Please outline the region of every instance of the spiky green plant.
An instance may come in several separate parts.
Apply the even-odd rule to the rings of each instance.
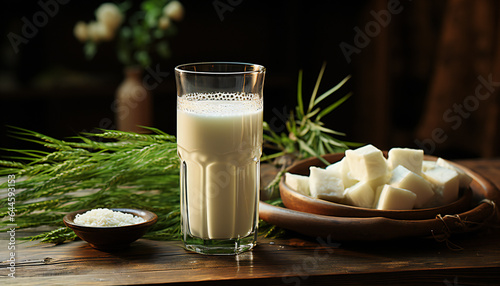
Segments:
[[[297,104],[295,111],[291,111],[289,116],[285,123],[287,132],[283,132],[279,134],[272,130],[268,123],[264,122],[264,128],[265,132],[264,137],[265,142],[264,147],[276,151],[271,154],[263,156],[262,160],[265,161],[284,156],[290,156],[295,160],[314,156],[319,157],[324,154],[342,152],[351,147],[358,146],[361,144],[341,140],[333,136],[345,136],[345,133],[333,130],[326,127],[322,119],[329,114],[347,100],[352,94],[351,92],[345,95],[330,105],[325,108],[320,107],[320,103],[341,88],[350,78],[349,75],[336,85],[317,97],[319,87],[327,64],[323,64],[319,74],[307,107],[304,104],[302,85],[303,74],[302,70],[299,71],[297,91]]]
[[[71,231],[65,228],[62,222],[62,216],[68,212],[81,209],[90,209],[98,207],[130,207],[151,210],[159,215],[158,223],[148,232],[149,237],[162,239],[176,239],[179,235],[179,162],[176,151],[175,137],[153,128],[146,128],[155,133],[146,135],[104,129],[102,133],[90,133],[74,137],[72,141],[63,141],[35,132],[19,128],[13,128],[12,133],[15,137],[37,143],[50,151],[30,150],[7,150],[19,154],[10,157],[13,161],[0,161],[0,176],[15,176],[15,215],[13,216],[18,228],[34,227],[42,225],[46,225],[63,228],[34,237],[49,242],[59,242],[76,237]],[[14,213],[7,210],[0,214],[3,219],[0,224],[6,227],[11,221],[4,219]],[[7,189],[9,183],[5,181],[0,187]],[[2,199],[3,206],[7,204],[7,197]]]

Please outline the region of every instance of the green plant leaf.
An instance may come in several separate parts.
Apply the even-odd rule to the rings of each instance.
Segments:
[[[310,146],[312,146],[314,141],[316,138],[318,132],[314,132],[314,131],[312,132],[308,132],[308,133],[310,137],[308,138],[307,139],[307,144]]]
[[[307,125],[297,134],[301,137],[305,136],[310,130],[311,125],[310,127],[310,125]]]
[[[325,148],[327,149],[328,153],[336,153],[336,150],[332,148],[330,144],[325,144]]]
[[[157,10],[155,6],[154,8],[147,11],[145,15],[145,22],[147,26],[151,29],[156,28],[158,25],[158,21],[161,14],[161,10],[158,9]]]
[[[129,27],[127,26],[125,26],[121,28],[119,34],[120,32],[120,36],[125,39],[130,39],[132,35],[132,29]]]
[[[118,3],[117,4],[118,7],[122,13],[124,13],[131,9],[132,7],[132,1],[128,0]]]
[[[317,93],[324,73],[324,71],[326,68],[326,62],[324,62],[322,66],[319,74],[309,103],[308,110],[307,112],[309,113],[313,108],[315,104],[314,104]]]
[[[303,71],[301,70],[299,70],[298,82],[297,87],[297,110],[298,116],[304,116],[304,109],[303,102],[302,89]]]
[[[320,140],[318,143],[318,149],[317,147],[318,153],[319,154],[326,154],[323,142]]]
[[[147,51],[145,51],[139,50],[141,51],[137,51],[134,55],[135,60],[139,63],[144,67],[150,66],[151,62],[150,56],[149,55]]]
[[[96,43],[91,41],[87,41],[83,47],[84,53],[87,60],[92,60],[97,52],[97,45]]]
[[[319,113],[315,120],[317,122],[326,115],[333,111],[335,109],[348,99],[352,94],[353,93],[349,93],[343,97],[323,110]]]
[[[344,78],[344,79],[335,86],[324,93],[315,100],[314,105],[315,105],[319,104],[322,100],[326,98],[330,95],[336,91],[346,83],[351,77],[351,74]]]
[[[336,131],[319,125],[314,123],[311,123],[311,130],[321,131],[321,132],[325,133],[329,133],[331,134],[345,136],[345,133]]]
[[[270,136],[266,134],[264,134],[263,137],[264,141],[270,142],[276,144],[278,148],[281,147],[281,144],[279,136],[278,137],[275,133],[274,136]]]
[[[159,55],[164,58],[169,58],[171,55],[171,51],[167,42],[168,41],[161,41],[156,45],[156,49]]]
[[[329,163],[323,158],[307,144],[303,141],[300,139],[299,138],[298,142],[302,149],[307,152],[313,156],[317,157],[318,158],[324,163],[328,165]]]
[[[347,148],[347,145],[341,141],[335,140],[334,140],[331,138],[324,136],[323,138],[322,136],[320,140],[325,143],[326,143],[327,146],[331,145],[344,148]]]
[[[263,162],[271,160],[282,156],[285,155],[285,151],[281,151],[281,152],[274,153],[270,155],[264,155],[261,157],[261,161]]]
[[[154,38],[159,39],[161,39],[165,37],[165,33],[164,30],[158,28],[154,30],[153,33]]]
[[[312,111],[307,114],[306,114],[305,118],[308,119],[310,119],[316,115],[320,110],[322,109],[318,107],[317,109],[316,107],[316,109]]]

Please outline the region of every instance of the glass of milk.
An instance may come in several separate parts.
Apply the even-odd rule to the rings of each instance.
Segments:
[[[262,151],[263,123],[263,89],[265,70],[263,66],[252,64],[224,62],[208,62],[180,65],[175,68],[177,91],[177,142],[178,154],[181,161],[180,185],[181,191],[181,224],[184,246],[189,250],[204,254],[236,254],[251,249],[256,245],[260,180],[260,159]]]

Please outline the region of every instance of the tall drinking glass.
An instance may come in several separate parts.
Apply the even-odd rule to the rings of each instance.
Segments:
[[[260,159],[262,152],[263,120],[263,86],[265,74],[265,67],[259,65],[240,63],[213,62],[180,65],[175,68],[177,91],[177,142],[178,154],[181,161],[180,185],[181,189],[181,225],[184,245],[187,249],[204,254],[236,254],[253,248],[257,240],[258,209],[260,181]]]

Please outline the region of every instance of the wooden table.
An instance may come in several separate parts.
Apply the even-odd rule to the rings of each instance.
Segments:
[[[177,241],[154,241],[141,239],[134,243],[126,250],[108,253],[92,249],[86,242],[77,241],[55,246],[30,242],[17,245],[16,256],[15,279],[8,277],[9,272],[5,259],[8,255],[6,239],[0,242],[1,256],[0,285],[91,285],[163,284],[186,285],[196,281],[206,285],[385,285],[389,284],[404,285],[500,285],[500,230],[498,224],[494,224],[480,231],[450,238],[449,243],[428,239],[415,238],[398,241],[359,243],[340,243],[296,235],[289,239],[275,240],[261,238],[255,250],[236,256],[205,256],[185,251]],[[460,163],[483,175],[500,187],[500,160],[467,160]]]

